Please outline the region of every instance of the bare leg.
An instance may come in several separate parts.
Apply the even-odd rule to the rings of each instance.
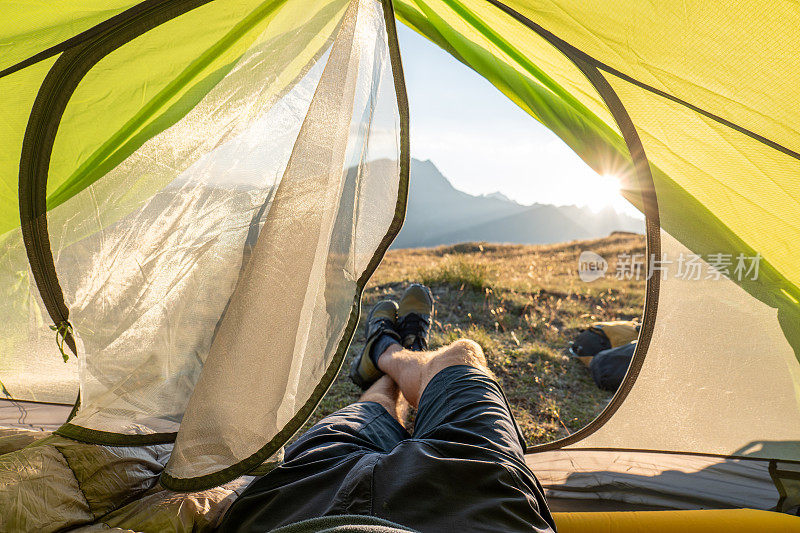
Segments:
[[[399,423],[405,427],[405,420],[408,412],[409,404],[401,394],[398,386],[389,376],[384,375],[373,384],[362,394],[358,401],[363,402],[369,401],[377,403],[383,406],[391,416],[395,418]]]
[[[392,344],[378,359],[378,367],[396,382],[402,394],[410,404],[416,407],[423,392],[429,381],[439,372],[448,367],[458,365],[469,365],[489,373],[484,355],[481,348],[476,342],[465,339],[461,339],[435,351],[420,352],[403,349],[399,344]]]

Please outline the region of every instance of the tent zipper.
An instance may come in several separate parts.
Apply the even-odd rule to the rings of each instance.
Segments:
[[[20,215],[22,235],[33,276],[46,309],[54,322],[52,329],[57,333],[57,343],[66,361],[67,356],[62,346],[66,344],[73,353],[77,353],[71,325],[68,319],[69,311],[65,304],[55,268],[47,227],[47,183],[50,158],[59,124],[65,109],[78,84],[93,66],[116,49],[152,29],[212,0],[153,0],[139,5],[126,12],[129,16],[113,26],[105,28],[89,39],[79,42],[62,53],[53,65],[41,85],[30,114],[23,142],[20,163],[19,192]]]

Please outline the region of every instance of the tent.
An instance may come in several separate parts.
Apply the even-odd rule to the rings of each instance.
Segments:
[[[306,420],[334,379],[358,321],[361,291],[403,222],[408,184],[409,122],[395,18],[420,33],[473,69],[562,139],[597,172],[622,177],[625,196],[646,215],[648,259],[651,268],[686,255],[726,270],[721,280],[650,276],[638,346],[625,381],[605,410],[591,424],[562,440],[529,449],[528,462],[554,500],[578,501],[576,510],[609,500],[631,508],[689,509],[742,507],[793,512],[800,504],[800,279],[798,268],[800,145],[800,10],[791,2],[743,6],[693,1],[677,3],[528,0],[95,0],[1,5],[0,29],[0,181],[0,319],[0,377],[5,395],[42,419],[31,425],[56,431],[51,437],[10,432],[0,464],[0,501],[9,502],[23,465],[57,465],[72,471],[87,502],[82,516],[60,515],[63,527],[85,524],[113,512],[122,525],[126,507],[100,505],[91,498],[109,487],[88,488],[91,452],[119,465],[112,476],[134,478],[127,491],[157,497],[156,479],[167,489],[230,498],[238,480],[279,456],[281,447]],[[5,426],[19,426],[16,406],[0,407]],[[758,270],[735,276],[736,261],[753,258]]]

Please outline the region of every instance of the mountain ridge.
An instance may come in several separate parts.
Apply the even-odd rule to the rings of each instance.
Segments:
[[[595,212],[585,207],[545,204],[521,205],[499,192],[476,196],[456,189],[431,161],[411,160],[409,198],[404,226],[393,244],[392,248],[413,248],[455,244],[460,242],[477,241],[517,244],[548,244],[573,240],[601,238],[617,231],[644,233],[644,222],[609,208]]]

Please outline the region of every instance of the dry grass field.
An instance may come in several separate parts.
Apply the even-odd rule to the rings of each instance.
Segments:
[[[617,254],[644,254],[644,236],[632,234],[615,234],[603,239],[537,246],[468,243],[438,248],[393,250],[388,253],[367,287],[363,300],[362,319],[340,374],[308,424],[357,399],[360,391],[346,377],[352,357],[362,349],[364,338],[363,322],[371,305],[384,298],[398,298],[409,282],[421,282],[430,286],[436,299],[436,312],[430,345],[435,348],[462,337],[472,338],[483,347],[491,369],[503,386],[517,420],[529,444],[547,442],[567,435],[585,425],[604,408],[612,395],[594,386],[587,369],[568,354],[569,342],[581,328],[594,321],[635,318],[641,316],[644,300],[644,280],[617,280],[615,273]],[[589,283],[580,280],[577,270],[579,254],[585,250],[595,251],[609,261],[609,269],[605,278]]]

